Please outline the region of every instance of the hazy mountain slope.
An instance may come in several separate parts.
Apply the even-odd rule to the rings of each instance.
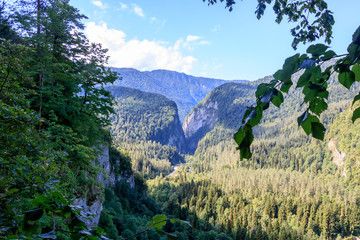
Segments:
[[[146,71],[142,72],[131,68],[112,68],[112,70],[118,72],[123,79],[115,82],[114,85],[135,88],[147,92],[159,93],[176,102],[179,112],[180,121],[182,122],[191,109],[199,102],[212,90],[216,87],[226,82],[225,80],[191,76],[183,73],[179,73],[174,71],[162,70]]]

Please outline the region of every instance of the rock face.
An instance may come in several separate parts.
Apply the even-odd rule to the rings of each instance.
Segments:
[[[91,201],[88,200],[87,197],[79,198],[75,199],[73,203],[75,206],[81,210],[80,217],[85,223],[85,224],[89,229],[98,225],[100,217],[101,212],[103,208],[103,200],[100,193],[98,193],[96,199]],[[114,187],[116,182],[121,180],[122,177],[116,178],[114,173],[112,172],[112,168],[109,157],[109,147],[106,145],[102,145],[99,151],[99,155],[97,161],[92,164],[100,165],[102,169],[97,177],[97,181],[101,183],[106,187],[109,186]],[[134,176],[132,174],[127,180],[131,188],[134,188],[135,186]]]
[[[218,106],[218,102],[207,102],[201,107],[196,108],[189,114],[185,120],[183,125],[183,129],[190,153],[192,153],[196,150],[198,141],[205,136],[205,134],[214,128],[218,120],[217,114]]]
[[[343,169],[342,176],[347,177],[346,170],[345,165],[344,167],[344,162],[346,154],[343,152],[339,152],[339,151],[336,147],[336,141],[333,139],[331,139],[328,144],[328,147],[332,153],[333,157],[333,163],[339,168],[343,166]]]
[[[225,83],[212,90],[200,103],[199,102],[187,116],[183,125],[183,129],[190,153],[194,153],[200,140],[210,131],[216,126],[220,125],[226,128],[234,130],[238,128],[241,123],[240,120],[245,111],[247,106],[249,106],[254,99],[254,93],[256,89],[256,84],[238,83]]]

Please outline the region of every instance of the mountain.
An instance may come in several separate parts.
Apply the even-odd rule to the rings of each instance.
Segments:
[[[254,93],[259,83],[271,80],[269,78],[247,83],[227,83],[216,88],[190,112],[183,123],[184,132],[190,149],[199,165],[200,172],[236,162],[239,157],[232,135],[241,125],[241,120],[246,108],[255,100]],[[280,167],[285,169],[289,168],[293,170],[319,169],[329,167],[329,161],[324,160],[324,156],[331,156],[326,144],[320,148],[316,145],[316,141],[307,136],[297,125],[296,119],[307,108],[301,101],[302,91],[291,88],[285,99],[284,103],[280,109],[272,106],[265,112],[261,124],[254,129],[255,140],[252,147],[254,155],[250,160],[241,162],[241,166],[264,167]],[[349,107],[351,100],[359,90],[359,85],[354,85],[349,91],[339,84],[335,74],[329,81],[329,89],[328,109],[322,117],[322,121],[328,129],[340,112]],[[296,163],[301,159],[301,163]]]
[[[190,152],[194,152],[196,149],[198,141],[204,137],[206,133],[213,129],[217,125],[222,125],[226,127],[234,128],[239,125],[238,115],[243,115],[246,109],[246,106],[250,105],[253,100],[254,102],[254,93],[257,86],[243,83],[226,83],[216,88],[210,93],[199,103],[193,109],[187,116],[183,124],[184,133],[187,140]]]
[[[174,101],[178,106],[180,121],[182,122],[191,109],[207,95],[211,90],[220,85],[227,82],[226,80],[217,79],[200,77],[196,77],[182,73],[167,70],[141,71],[129,68],[110,68],[114,71],[120,74],[121,79],[117,80],[114,84],[116,86],[121,86],[135,88],[143,91],[161,94]]]
[[[133,169],[138,172],[142,172],[144,177],[153,177],[161,173],[166,174],[170,173],[173,169],[172,165],[183,162],[184,158],[181,154],[187,152],[187,147],[181,124],[178,115],[176,103],[159,94],[145,92],[131,88],[114,86],[107,88],[115,98],[116,104],[114,108],[115,113],[109,117],[112,123],[110,128],[114,141],[115,146],[123,151],[127,151],[132,159]]]

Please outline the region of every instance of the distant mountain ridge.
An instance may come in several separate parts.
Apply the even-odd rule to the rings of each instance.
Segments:
[[[229,81],[220,79],[197,77],[173,71],[165,70],[141,71],[130,68],[110,68],[115,72],[119,73],[122,80],[118,80],[112,85],[117,86],[121,86],[133,88],[146,92],[158,93],[165,96],[177,104],[179,113],[180,120],[182,123],[186,116],[197,103],[204,99],[205,96],[215,88]],[[245,80],[235,80],[231,82],[248,82]]]

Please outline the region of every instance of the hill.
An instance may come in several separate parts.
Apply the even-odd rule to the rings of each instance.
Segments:
[[[124,87],[108,87],[107,90],[109,90],[115,98],[116,104],[114,108],[115,114],[111,115],[110,119],[112,123],[110,130],[114,139],[114,144],[123,151],[127,151],[132,159],[133,167],[135,171],[142,172],[144,177],[152,177],[161,173],[167,174],[174,168],[171,166],[184,160],[183,156],[179,153],[184,153],[187,149],[184,135],[178,115],[177,106],[174,102],[159,94],[145,92],[135,89]]]
[[[144,72],[129,68],[110,68],[121,75],[122,80],[118,80],[113,84],[116,86],[121,86],[135,88],[143,91],[161,94],[174,101],[178,106],[180,121],[182,122],[191,109],[207,95],[211,90],[220,85],[227,82],[226,80],[191,76],[186,74],[173,71],[164,70],[144,71]]]

